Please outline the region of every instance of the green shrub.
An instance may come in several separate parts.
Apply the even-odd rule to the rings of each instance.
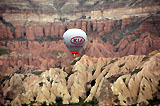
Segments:
[[[66,81],[68,81],[68,79],[71,74],[73,74],[79,70],[75,70],[77,71],[72,72],[74,71],[69,71],[71,72],[67,73],[68,74],[66,78],[65,76]]]
[[[53,102],[48,104],[50,105],[48,106],[56,106],[56,103],[55,105]]]
[[[52,84],[53,83],[53,79],[51,79],[50,83]]]
[[[77,61],[78,60],[74,60],[71,64],[71,65],[75,65]]]
[[[41,105],[42,106],[47,106],[47,104],[45,100]]]
[[[25,104],[21,104],[21,106],[28,106],[28,104],[24,103]]]
[[[80,56],[77,60],[73,60],[73,63],[72,61],[71,65],[75,65],[77,61],[78,61],[82,58]]]
[[[41,73],[45,72],[43,71],[33,71],[32,74],[37,75],[41,75]]]
[[[23,82],[24,80],[27,76],[26,73],[22,79]]]
[[[33,98],[34,102],[36,100],[36,96],[34,96]]]
[[[123,78],[123,82],[127,81],[126,80],[126,78]]]
[[[96,70],[95,69],[92,71],[92,74],[93,76]]]
[[[120,67],[120,68],[124,66],[126,64],[124,63],[118,66]]]
[[[108,73],[107,71],[104,75],[104,78]]]
[[[118,52],[119,48],[115,48],[114,52]]]
[[[117,98],[113,101],[118,104],[120,103],[120,100]]]
[[[101,73],[105,68],[106,67],[101,67]]]
[[[159,99],[156,97],[155,96],[152,100],[148,100],[149,104],[149,106],[157,105],[158,106],[160,103],[160,99]]]
[[[2,48],[0,48],[0,56],[6,54],[10,54],[12,51],[13,50]]]
[[[106,63],[105,65],[101,67],[101,72],[104,70],[107,65]]]
[[[63,71],[67,73],[65,69],[65,68],[64,66]]]
[[[92,101],[88,102],[93,105],[91,106],[96,106],[98,104],[98,100],[94,97],[93,96]]]
[[[43,86],[43,82],[40,82],[39,85],[41,88]]]
[[[90,94],[91,88],[89,88],[86,92],[86,96],[87,98]]]
[[[60,97],[56,96],[56,103],[61,104],[62,104],[63,100],[62,97]]]
[[[119,59],[114,59],[116,60],[111,60],[109,64],[111,64],[117,61]]]
[[[8,75],[7,75],[3,77],[3,79],[8,80],[10,80],[11,77]]]
[[[142,62],[147,60],[149,57],[147,56],[143,58],[142,61]]]
[[[143,68],[140,68],[136,69],[132,72],[131,71],[131,75],[132,75],[141,71]]]

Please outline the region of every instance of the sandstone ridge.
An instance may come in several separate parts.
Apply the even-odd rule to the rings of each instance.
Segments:
[[[0,103],[3,104],[11,104],[14,106],[19,106],[22,104],[26,103],[28,104],[33,98],[39,103],[44,101],[48,104],[52,102],[55,103],[56,101],[56,97],[62,97],[63,101],[63,104],[75,103],[79,102],[79,97],[83,98],[85,102],[88,102],[95,98],[98,100],[99,105],[132,105],[136,104],[143,105],[151,104],[154,98],[160,99],[160,91],[159,93],[160,85],[159,71],[160,69],[160,53],[156,52],[147,55],[138,55],[140,56],[133,55],[125,56],[121,58],[91,58],[85,55],[78,59],[72,62],[70,66],[59,68],[51,68],[48,70],[36,70],[32,72],[28,72],[23,74],[19,74],[17,73],[6,76],[1,75],[1,83],[1,91],[2,89]]]

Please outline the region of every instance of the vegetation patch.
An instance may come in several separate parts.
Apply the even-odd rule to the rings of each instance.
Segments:
[[[94,97],[91,99],[93,100],[88,103],[92,105],[90,106],[98,106],[98,100]]]
[[[86,96],[87,98],[90,94],[91,88],[89,88],[86,92]]]
[[[126,78],[123,78],[123,82],[126,82]]]
[[[24,80],[27,76],[26,73],[22,79],[23,82]]]
[[[101,67],[101,72],[104,70],[107,65],[106,63],[105,65]]]
[[[124,83],[126,82],[126,78],[124,78],[122,79]],[[126,87],[128,87],[128,84],[126,84]]]
[[[73,60],[73,63],[72,61],[71,65],[75,65],[77,61],[78,60]]]
[[[141,71],[143,68],[140,68],[136,69],[132,72],[131,71],[131,75],[132,75]]]
[[[56,101],[55,99],[56,103],[51,102],[53,103],[49,103],[49,105],[47,105],[47,102],[46,101],[42,102],[36,101],[36,97],[33,97],[33,101],[29,101],[31,102],[28,104],[24,103],[20,105],[22,106],[98,106],[98,102],[96,98],[94,96],[92,100],[92,101],[84,103],[84,98],[83,100],[80,96],[79,99],[79,103],[74,103],[66,104],[62,104],[63,100],[63,98],[61,97],[56,97]],[[8,105],[6,106],[10,106],[12,105]]]
[[[2,77],[4,78],[1,80],[0,79],[0,83],[4,85],[5,87],[5,83],[3,84],[4,81],[9,80],[10,80],[12,76],[7,75]]]
[[[113,95],[117,98],[113,101],[118,104],[120,103],[120,100],[118,98],[119,95]]]
[[[41,71],[35,71],[31,73],[35,75],[40,75],[45,71],[43,70]]]
[[[67,18],[60,18],[59,21],[64,22],[69,21],[69,19]]]
[[[119,48],[115,48],[114,52],[118,52]]]
[[[74,61],[70,64],[72,65],[75,65],[77,61],[79,61],[80,60],[82,56],[80,57],[76,60],[72,60]]]
[[[95,72],[96,70],[97,69],[93,69],[92,74],[93,76]]]
[[[104,78],[108,73],[107,71],[104,75]]]
[[[40,82],[39,85],[41,88],[43,86],[43,82]]]
[[[111,60],[109,64],[115,63],[118,59],[114,59],[116,60]]]
[[[148,106],[159,105],[160,103],[160,99],[157,99],[157,97],[155,97],[151,100],[148,100],[149,104]]]
[[[8,75],[4,76],[3,75],[3,79],[8,80],[10,80],[11,77]]]
[[[67,82],[68,80],[70,75],[73,74],[78,71],[79,70],[77,70],[73,72],[74,71],[66,72],[65,68],[64,66],[63,71],[67,73],[67,76],[65,78]]]
[[[27,40],[23,37],[18,37],[20,38],[16,38],[16,40],[21,41],[25,41]]]
[[[50,81],[51,85],[53,83],[53,79],[51,79]]]
[[[105,68],[106,67],[101,67],[101,73]]]
[[[95,85],[96,81],[96,79],[95,79],[91,81],[91,86],[93,87]]]
[[[147,60],[147,59],[150,57],[146,56],[142,59],[142,62]]]
[[[56,103],[61,104],[62,104],[63,100],[62,97],[57,97],[56,95],[56,101],[55,99]]]
[[[6,54],[10,54],[12,51],[13,50],[2,48],[0,48],[0,56]]]
[[[120,68],[124,66],[126,64],[124,63],[118,66],[120,67]]]
[[[113,101],[118,104],[120,103],[120,100],[118,98]]]

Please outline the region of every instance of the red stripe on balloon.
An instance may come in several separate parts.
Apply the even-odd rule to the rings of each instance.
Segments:
[[[79,53],[79,51],[71,51],[71,53]]]

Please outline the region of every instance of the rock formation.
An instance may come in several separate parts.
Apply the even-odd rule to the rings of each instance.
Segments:
[[[86,32],[88,37],[88,41],[85,47],[80,51],[80,56],[84,54],[91,57],[119,57],[127,55],[135,54],[139,55],[143,54],[147,54],[154,50],[160,50],[160,40],[159,36],[160,32],[159,17],[160,2],[153,0],[149,1],[143,0],[135,0],[137,1],[130,0],[126,2],[118,0],[114,1],[111,0],[107,1],[103,0],[99,1],[95,0],[73,0],[63,0],[59,1],[53,0],[46,1],[42,0],[32,1],[33,0],[25,1],[14,0],[10,2],[2,0],[0,3],[0,10],[2,14],[0,14],[0,48],[8,49],[12,51],[10,55],[0,56],[1,63],[5,63],[0,66],[3,70],[7,70],[14,72],[18,70],[28,69],[28,67],[32,67],[32,69],[37,69],[37,65],[39,69],[47,69],[51,67],[57,67],[64,66],[73,59],[69,51],[63,43],[62,41],[63,37],[63,33],[70,28],[80,28]],[[67,62],[66,59],[70,59]]]
[[[64,44],[62,40],[62,36],[65,30],[69,28],[81,28],[87,32],[88,38],[87,44],[85,46],[80,52],[80,56],[81,55],[85,54],[92,57],[119,57],[127,55],[131,55],[137,54],[135,55],[147,54],[152,51],[160,49],[159,26],[158,24],[152,25],[154,24],[150,24],[154,22],[159,24],[159,15],[156,15],[153,22],[152,17],[144,18],[136,18],[120,20],[119,21],[115,20],[107,20],[103,21],[99,20],[95,21],[88,21],[84,20],[80,21],[74,21],[65,23],[59,22],[50,23],[44,24],[34,23],[32,22],[24,28],[24,27],[14,25],[6,26],[5,23],[1,23],[2,27],[0,33],[1,40],[0,41],[1,44],[0,47],[8,49],[12,51],[10,55],[1,56],[0,60],[6,63],[0,66],[6,70],[13,70],[13,72],[17,71],[21,67],[27,69],[28,66],[34,67],[41,66],[37,68],[43,69],[47,69],[51,67],[55,67],[60,65],[65,66],[69,61],[73,59],[70,52]],[[15,31],[11,31],[12,28]],[[69,59],[67,62],[65,59]]]
[[[22,104],[29,103],[35,99],[37,104],[46,101],[47,104],[56,102],[56,97],[62,97],[63,101],[63,104],[76,103],[80,101],[80,97],[84,99],[86,103],[87,102],[92,101],[93,98],[97,98],[99,105],[132,105],[136,104],[143,105],[151,104],[151,101],[155,99],[159,100],[159,87],[160,80],[159,76],[160,72],[159,73],[160,65],[160,53],[157,52],[151,55],[141,55],[137,56],[131,55],[120,58],[91,58],[85,55],[78,59],[72,62],[70,66],[71,71],[67,72],[68,67],[58,68],[51,68],[48,70],[37,70],[23,74],[17,73],[10,75],[6,76],[2,75],[1,98],[1,104],[11,104],[14,106],[19,106]]]
[[[1,0],[0,3],[0,80],[0,104],[11,104],[17,106],[23,104],[37,101],[38,105],[44,101],[48,104],[56,102],[56,98],[62,98],[64,104],[75,103],[83,101],[88,102],[96,98],[98,101],[99,105],[131,105],[138,104],[143,105],[152,104],[153,100],[160,99],[159,92],[159,60],[160,56],[159,52],[160,48],[160,0],[130,0],[126,1],[120,0]],[[70,52],[64,44],[63,41],[63,33],[69,28],[80,28],[86,32],[88,37],[87,43],[80,52],[77,58],[73,58]]]

